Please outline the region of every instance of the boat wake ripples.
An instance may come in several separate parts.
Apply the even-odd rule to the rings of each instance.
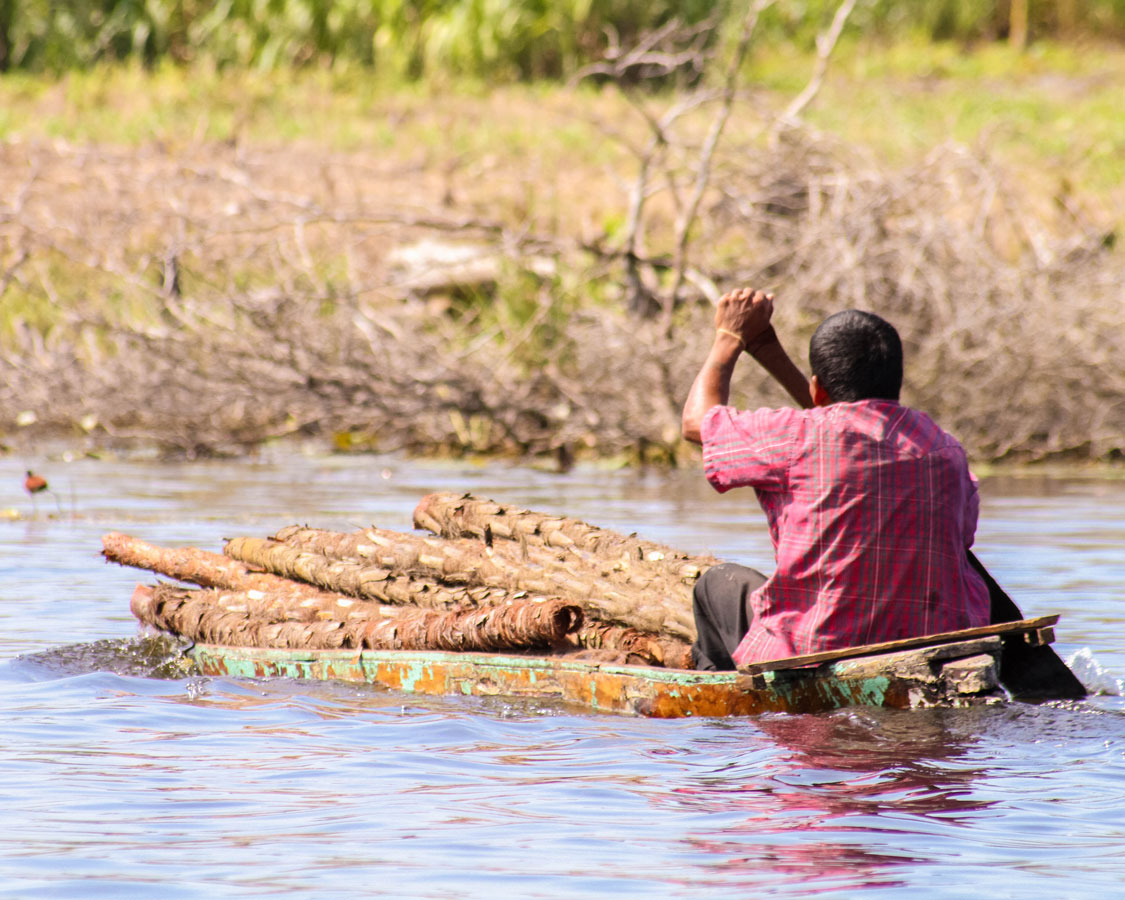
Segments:
[[[102,672],[125,676],[171,680],[184,678],[197,674],[194,662],[183,653],[191,644],[168,635],[152,635],[125,639],[107,639],[67,645],[18,657],[17,662],[27,664],[60,677]]]

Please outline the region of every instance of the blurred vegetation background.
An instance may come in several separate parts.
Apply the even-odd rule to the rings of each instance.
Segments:
[[[736,28],[747,4],[728,0],[387,0],[71,0],[0,0],[0,70],[63,71],[113,61],[207,63],[220,67],[360,66],[404,78],[457,75],[494,79],[563,78],[600,55],[610,39],[628,46],[638,35],[676,18],[689,24],[716,17]],[[862,0],[851,19],[850,30],[892,39],[908,36],[973,43],[1005,40],[1020,46],[1034,39],[1110,38],[1125,35],[1125,0]],[[774,5],[763,17],[762,33],[812,46],[818,27],[837,7],[833,0],[804,0]]]
[[[898,325],[910,354],[905,400],[935,416],[980,462],[1122,462],[1125,453],[1125,0],[334,0],[0,0],[0,453],[58,438],[94,451],[137,444],[184,457],[247,452],[266,441],[304,437],[342,449],[533,456],[564,468],[577,458],[671,462],[695,457],[678,436],[681,401],[712,336],[712,299],[747,283],[779,292],[778,328],[797,360],[821,317],[846,306],[875,310]],[[787,402],[754,366],[741,366],[735,391],[739,405]]]

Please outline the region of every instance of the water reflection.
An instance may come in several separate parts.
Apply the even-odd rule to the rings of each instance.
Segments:
[[[733,769],[707,773],[674,792],[674,802],[724,817],[724,825],[710,834],[694,835],[688,839],[694,849],[710,856],[729,882],[761,885],[764,867],[773,881],[802,884],[807,896],[836,891],[844,884],[854,888],[897,885],[894,869],[926,862],[925,847],[911,848],[912,838],[894,852],[870,846],[872,833],[894,836],[947,833],[967,826],[994,803],[973,797],[973,784],[988,772],[969,757],[977,742],[961,711],[846,710],[822,715],[766,715],[752,723],[760,733],[758,758],[746,770],[740,760]]]
[[[961,728],[950,727],[957,711],[848,710],[824,715],[762,717],[757,724],[787,754],[774,765],[783,773],[774,778],[780,786],[773,792],[783,806],[801,807],[814,796],[819,807],[818,824],[853,815],[877,814],[892,805],[897,812],[915,815],[941,814],[945,821],[957,821],[957,815],[981,810],[983,805],[966,797],[974,780],[984,772],[963,760],[975,741]]]
[[[725,884],[742,887],[751,895],[762,889],[764,879],[773,887],[784,885],[800,885],[802,896],[821,896],[836,892],[843,888],[863,888],[904,886],[907,882],[893,875],[893,869],[917,862],[912,858],[866,849],[861,846],[829,841],[813,841],[793,842],[793,837],[783,837],[779,843],[755,843],[752,854],[748,854],[745,842],[696,840],[692,842],[698,850],[724,858],[715,865]]]

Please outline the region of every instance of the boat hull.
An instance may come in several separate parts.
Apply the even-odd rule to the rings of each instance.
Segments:
[[[838,662],[817,668],[770,672],[752,676],[731,672],[704,672],[607,664],[552,657],[447,652],[264,649],[197,644],[188,651],[203,675],[262,678],[281,677],[368,683],[411,694],[545,698],[595,711],[667,718],[694,716],[745,716],[768,712],[808,713],[855,705],[896,707],[963,706],[995,701],[1004,697],[996,678],[999,638],[960,645]]]

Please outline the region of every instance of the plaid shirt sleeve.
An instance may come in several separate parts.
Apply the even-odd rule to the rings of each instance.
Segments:
[[[787,487],[789,470],[795,448],[799,445],[804,429],[804,413],[793,409],[760,409],[752,411],[739,411],[729,406],[716,406],[706,413],[701,426],[705,475],[714,488],[721,493],[743,486],[752,486],[768,490],[783,490]]]

